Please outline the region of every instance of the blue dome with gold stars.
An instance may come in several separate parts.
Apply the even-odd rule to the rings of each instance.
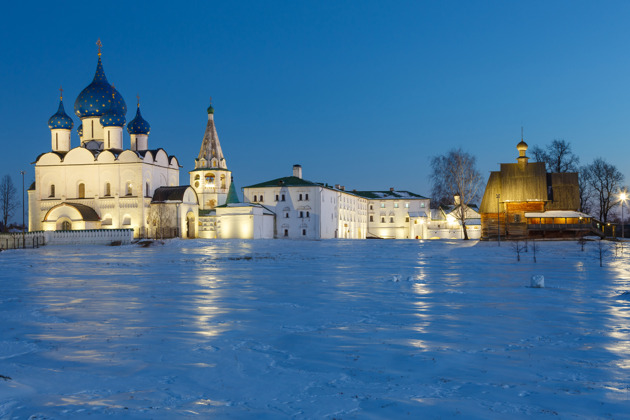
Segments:
[[[48,125],[50,129],[68,129],[68,130],[72,129],[74,124],[72,119],[66,114],[63,104],[62,100],[60,100],[58,111],[48,120]]]
[[[118,91],[108,82],[104,72],[100,56],[99,56],[96,71],[93,81],[80,93],[75,102],[74,106],[75,114],[80,118],[100,116],[111,110],[116,114],[125,117],[127,108],[124,100]]]
[[[126,119],[123,114],[119,114],[116,110],[111,109],[104,114],[99,118],[100,124],[104,127],[108,127],[113,126],[122,127],[126,124]]]
[[[83,135],[83,124],[80,124],[77,128],[77,132],[80,137],[84,136]]]
[[[127,130],[129,134],[143,134],[148,135],[150,132],[150,127],[149,123],[145,120],[143,118],[140,111],[139,105],[138,104],[137,112],[135,118],[129,122],[127,126]]]

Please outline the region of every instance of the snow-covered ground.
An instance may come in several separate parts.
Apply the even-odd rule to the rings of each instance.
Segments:
[[[112,418],[159,419],[188,418],[334,418],[338,419],[451,418],[474,419],[553,418],[630,418],[630,246],[624,255],[611,249],[599,268],[597,243],[588,243],[583,253],[576,242],[538,242],[535,264],[531,247],[519,263],[510,243],[386,241],[174,241],[158,247],[53,247],[0,252],[0,419]],[[528,288],[533,274],[544,274],[546,288]]]

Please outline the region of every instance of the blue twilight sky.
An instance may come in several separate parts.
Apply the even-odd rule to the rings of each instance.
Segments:
[[[19,170],[27,170],[27,185],[34,179],[33,161],[40,153],[50,150],[49,117],[57,111],[59,85],[63,86],[65,108],[78,127],[80,121],[73,112],[74,99],[92,81],[97,61],[96,39],[102,39],[104,72],[127,101],[127,122],[135,115],[136,94],[140,94],[142,114],[151,123],[150,148],[162,147],[181,162],[180,182],[186,185],[204,134],[210,95],[222,147],[238,188],[289,174],[294,163],[302,163],[305,178],[316,182],[339,183],[351,189],[405,189],[429,196],[429,157],[459,146],[476,155],[484,178],[502,162],[514,162],[522,125],[529,145],[545,145],[555,138],[568,139],[584,164],[601,155],[628,176],[630,96],[630,1],[334,1],[66,2],[8,2],[0,18],[0,80],[2,88],[0,112],[4,158],[0,175],[11,174],[19,187]],[[73,129],[73,147],[80,142]],[[125,148],[130,146],[125,130]]]

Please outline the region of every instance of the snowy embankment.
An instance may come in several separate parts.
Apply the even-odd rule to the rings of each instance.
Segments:
[[[34,250],[7,251],[0,254],[0,418],[62,419],[123,417],[140,419],[205,418],[478,418],[627,418],[630,407],[630,313],[629,248],[624,256],[610,249],[600,269],[597,243],[588,243],[583,253],[576,242],[539,242],[534,263],[531,248],[517,263],[513,245],[506,243],[386,241],[173,241],[156,247],[46,247]],[[532,275],[544,275],[544,288],[529,288]]]

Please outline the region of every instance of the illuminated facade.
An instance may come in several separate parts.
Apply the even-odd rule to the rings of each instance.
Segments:
[[[133,228],[135,237],[145,237],[150,234],[153,194],[161,187],[175,187],[179,185],[179,164],[176,158],[167,154],[163,148],[152,149],[148,148],[149,123],[141,116],[139,104],[134,119],[127,124],[127,130],[130,136],[130,148],[125,148],[123,144],[123,129],[126,124],[126,104],[119,92],[108,82],[104,72],[99,45],[98,61],[94,79],[78,96],[74,105],[75,114],[80,118],[81,124],[77,130],[81,144],[73,148],[71,144],[71,133],[74,123],[65,112],[61,96],[58,111],[48,121],[51,132],[51,151],[41,154],[35,161],[35,182],[29,189],[29,230],[69,230]],[[181,236],[188,236],[190,231],[182,231],[183,221],[193,217],[196,225],[197,213],[196,197],[192,199],[189,192],[186,196],[188,213],[164,220]]]
[[[275,225],[274,234],[275,238],[298,239],[330,239],[334,238],[365,239],[367,234],[367,200],[353,192],[346,192],[340,187],[332,187],[322,184],[309,181],[302,178],[302,169],[300,165],[294,165],[292,176],[280,178],[249,186],[244,188],[244,200],[248,203],[263,206],[275,214]]]

